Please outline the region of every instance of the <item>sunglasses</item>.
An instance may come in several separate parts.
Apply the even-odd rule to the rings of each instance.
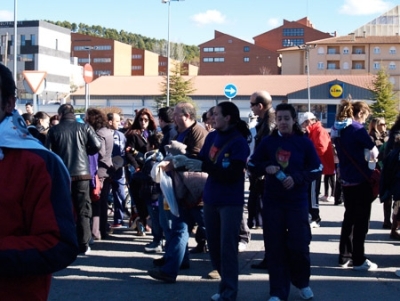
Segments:
[[[386,126],[386,124],[385,123],[381,123],[378,125],[382,126]]]
[[[254,103],[250,102],[250,106],[252,107],[258,105],[258,103]]]
[[[145,118],[140,118],[139,121],[142,122],[149,122],[149,119]]]

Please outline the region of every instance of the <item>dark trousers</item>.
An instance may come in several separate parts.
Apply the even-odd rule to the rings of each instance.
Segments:
[[[350,259],[353,259],[353,265],[357,266],[362,265],[366,258],[364,254],[364,244],[367,233],[368,233],[372,199],[372,188],[368,182],[364,182],[354,186],[342,186],[344,197],[344,203],[345,211],[341,231],[339,250],[339,264],[343,264]]]
[[[102,185],[100,196],[100,200],[92,204],[93,210],[93,216],[99,216],[100,221],[99,224],[99,230],[102,238],[106,238],[108,234],[108,200],[110,192],[111,186],[111,180],[108,178],[100,178]]]
[[[205,222],[209,249],[209,254],[213,268],[216,268],[221,276],[218,293],[221,295],[220,300],[236,300],[238,289],[238,276],[239,272],[238,253],[238,245],[239,239],[238,235],[243,214],[243,206],[220,206],[205,204],[204,209]]]
[[[331,174],[329,175],[324,175],[324,192],[325,196],[329,196],[329,187],[331,187],[331,191],[330,196],[334,196],[335,194],[335,185],[336,181],[335,178],[335,174]]]
[[[247,204],[248,211],[248,219],[247,224],[249,228],[253,228],[254,226],[259,227],[263,226],[262,219],[262,197],[264,185],[264,180],[260,180],[251,176],[249,178],[250,185],[249,189],[248,206]]]
[[[268,255],[270,283],[270,295],[278,297],[283,300],[287,300],[289,293],[291,283],[299,289],[309,286],[310,272],[310,265],[309,246],[311,239],[311,232],[308,220],[308,209],[306,205],[301,207],[295,206],[291,203],[282,204],[283,200],[277,200],[267,204],[267,239],[269,243]]]
[[[310,183],[309,190],[308,202],[309,208],[309,214],[311,214],[311,217],[312,221],[316,221],[320,219],[319,208],[319,194],[321,186],[321,180],[322,176],[321,174],[318,178]]]
[[[78,242],[80,250],[84,252],[89,245],[89,242],[91,238],[91,234],[90,221],[92,214],[91,202],[89,192],[89,180],[81,180],[79,181],[72,181],[71,186],[71,190],[72,198],[76,215],[76,227]]]

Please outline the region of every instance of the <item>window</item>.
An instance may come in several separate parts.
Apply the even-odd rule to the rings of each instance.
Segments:
[[[390,54],[396,54],[396,48],[393,46],[392,46],[389,51]]]
[[[381,50],[380,52],[380,47],[374,47],[374,54],[380,54]]]
[[[380,69],[380,63],[378,62],[374,62],[373,65],[373,69],[377,70]]]
[[[304,39],[283,39],[282,44],[283,47],[287,47],[296,46],[304,44]]]
[[[214,48],[212,47],[207,47],[203,48],[203,51],[206,52],[213,52],[214,50]]]
[[[344,47],[343,50],[343,54],[349,54],[349,48],[348,47]]]
[[[283,36],[304,36],[304,29],[302,28],[284,28],[283,31]]]
[[[225,48],[223,47],[215,47],[214,50],[216,52],[224,52],[225,50]]]
[[[244,52],[249,52],[250,51],[250,47],[248,46],[244,46]]]
[[[159,66],[166,66],[167,64],[167,62],[161,62],[160,61]]]
[[[26,44],[26,39],[25,35],[21,35],[21,46],[25,46]]]
[[[55,50],[58,50],[58,39],[56,39],[55,42]]]
[[[94,58],[93,61],[95,63],[111,63],[111,58]]]
[[[140,54],[134,54],[133,56],[132,54],[132,59],[142,59],[142,55]]]
[[[244,57],[243,60],[245,62],[249,62],[250,60],[250,58],[248,57]]]
[[[338,69],[336,67],[336,63],[331,63],[333,62],[329,63],[328,64],[327,69],[331,70],[334,69]]]
[[[355,54],[363,54],[363,49],[359,48],[355,48],[354,51]]]
[[[95,69],[94,74],[98,76],[109,75],[111,74],[111,71],[109,70],[96,70]]]
[[[336,54],[337,53],[335,48],[328,48],[328,52],[326,53],[331,54]]]
[[[81,64],[89,63],[89,58],[78,58],[78,63]]]
[[[224,52],[225,50],[225,48],[223,47],[207,47],[203,48],[203,51],[206,52]]]
[[[318,62],[317,68],[320,70],[323,70],[324,68],[324,63],[322,62]]]
[[[205,57],[207,58],[203,58],[203,62],[207,63],[212,62],[224,62],[224,58],[213,58],[207,57],[209,58]]]
[[[132,70],[142,70],[142,66],[132,66]]]
[[[31,45],[36,45],[36,35],[35,34],[31,34],[30,39],[31,37]]]
[[[389,69],[391,70],[395,70],[396,68],[396,63],[394,62],[390,62],[389,65]]]
[[[111,45],[104,45],[94,46],[90,46],[86,45],[88,46],[76,46],[74,47],[74,51],[81,51],[98,50],[110,50],[112,49]]]
[[[359,69],[357,70],[363,69],[363,67],[362,63],[355,63],[354,65],[354,69]]]

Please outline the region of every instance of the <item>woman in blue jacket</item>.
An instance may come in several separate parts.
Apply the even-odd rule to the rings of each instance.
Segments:
[[[308,185],[322,173],[322,166],[312,142],[303,133],[297,122],[296,112],[293,106],[289,104],[279,104],[276,108],[276,121],[277,127],[270,136],[264,138],[255,151],[248,164],[249,171],[256,176],[265,176],[265,180],[263,200],[263,214],[267,223],[266,230],[267,241],[271,244],[268,253],[270,284],[270,301],[287,300],[291,283],[300,290],[300,296],[305,300],[313,298],[313,292],[309,286],[310,268],[309,246],[311,239],[311,233],[308,218]]]
[[[212,121],[215,131],[208,134],[198,157],[201,160],[190,159],[186,160],[186,166],[189,170],[207,172],[208,176],[203,193],[205,223],[209,252],[213,267],[216,267],[221,277],[218,293],[210,298],[215,301],[220,300],[236,300],[238,288],[238,250],[240,223],[242,219],[244,200],[244,172],[247,158],[250,152],[249,147],[251,135],[246,122],[240,119],[240,111],[233,102],[223,102],[214,107]]]

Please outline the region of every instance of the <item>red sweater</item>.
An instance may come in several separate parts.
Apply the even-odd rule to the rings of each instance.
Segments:
[[[317,121],[317,122],[307,127],[307,131],[309,132],[309,137],[311,141],[312,141],[314,145],[321,162],[323,165],[323,169],[322,173],[325,175],[330,175],[335,173],[334,159],[334,155],[333,148],[330,136],[327,130],[323,128],[321,122]]]
[[[4,155],[4,159],[0,161],[0,294],[0,300],[47,300],[50,287],[51,273],[63,269],[75,260],[78,253],[75,224],[73,216],[70,188],[70,178],[67,171],[53,153],[45,150],[26,150],[2,148]]]

